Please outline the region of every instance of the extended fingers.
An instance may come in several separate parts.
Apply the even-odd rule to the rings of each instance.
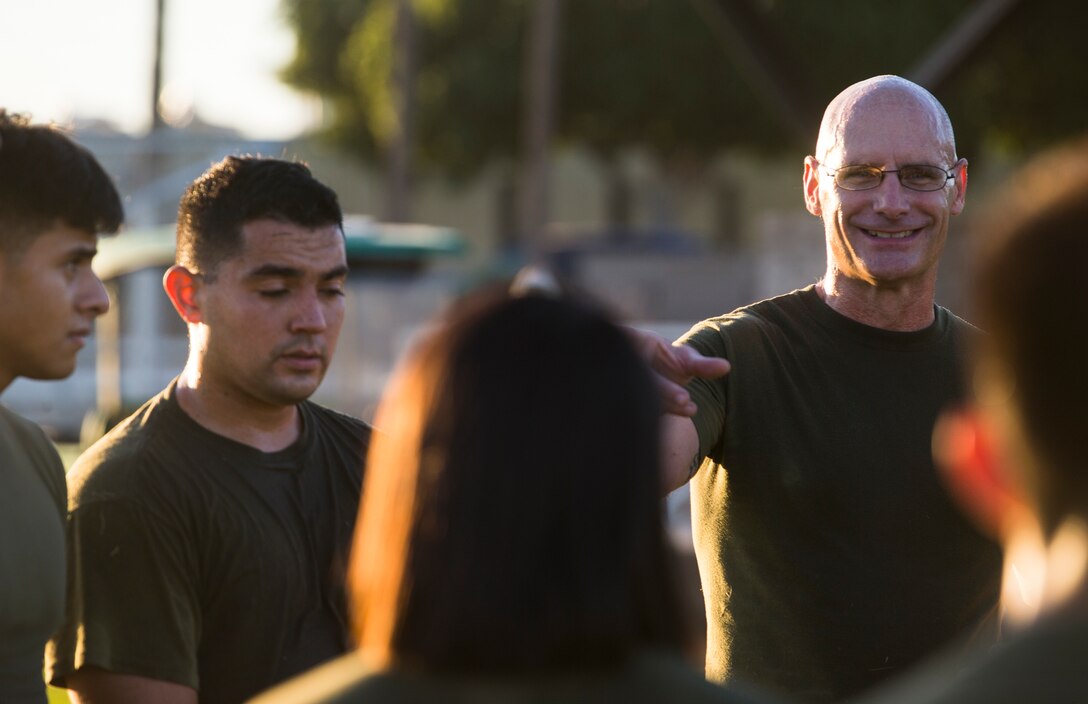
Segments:
[[[685,379],[685,383],[692,378],[716,378],[724,375],[729,372],[731,367],[729,362],[723,358],[717,357],[708,357],[701,354],[692,348],[684,346],[672,346],[678,367]]]
[[[655,376],[663,412],[676,415],[688,417],[694,416],[697,409],[696,404],[692,401],[689,393],[683,386],[668,379],[659,374]]]
[[[628,328],[637,348],[655,373],[658,388],[664,412],[687,417],[695,415],[696,406],[685,387],[693,378],[717,378],[729,372],[731,366],[727,360],[715,357],[706,357],[688,346],[671,344],[659,335],[646,331]]]

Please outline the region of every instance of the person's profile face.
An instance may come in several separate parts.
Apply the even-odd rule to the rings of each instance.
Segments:
[[[108,310],[109,300],[103,285],[90,266],[97,249],[97,237],[93,232],[73,228],[58,221],[35,238],[24,252],[0,252],[0,389],[19,376],[37,379],[61,379],[74,372],[77,354],[93,330],[94,319]]]
[[[269,405],[291,405],[306,399],[315,391],[325,375],[336,346],[344,315],[344,297],[347,272],[344,238],[337,224],[312,228],[270,219],[259,219],[242,226],[242,250],[219,264],[212,279],[201,286],[202,321],[206,328],[206,341],[203,357],[203,379],[235,393]]]

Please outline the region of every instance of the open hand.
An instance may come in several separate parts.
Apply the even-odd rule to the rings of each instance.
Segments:
[[[655,373],[664,412],[689,417],[694,416],[697,409],[685,387],[693,378],[717,378],[729,372],[731,364],[723,358],[704,356],[692,348],[682,345],[673,345],[660,335],[644,330],[628,328],[636,347]]]

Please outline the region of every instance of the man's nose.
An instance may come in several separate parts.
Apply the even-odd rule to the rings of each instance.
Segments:
[[[889,217],[900,217],[908,212],[910,205],[908,190],[899,181],[897,173],[887,173],[878,187],[873,189],[874,205],[875,210]]]
[[[80,310],[89,313],[94,317],[101,316],[109,310],[110,300],[104,283],[92,272],[87,272],[80,286],[78,293],[77,304]]]
[[[307,293],[300,296],[299,305],[291,321],[292,331],[312,333],[325,331],[327,324],[327,315],[320,296],[315,293]]]

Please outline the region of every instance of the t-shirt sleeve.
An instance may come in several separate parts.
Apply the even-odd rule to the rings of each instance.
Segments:
[[[699,458],[706,457],[719,444],[725,425],[727,376],[716,379],[705,379],[695,378],[686,386],[698,410],[693,419],[699,437]],[[694,349],[704,356],[728,358],[719,323],[712,321],[704,321],[694,327],[677,341]]]
[[[128,500],[107,500],[88,503],[74,508],[68,519],[69,562],[68,595],[65,624],[47,647],[47,680],[53,685],[64,686],[66,676],[84,666],[178,683],[198,689],[197,649],[201,625],[196,569],[180,527],[157,515],[144,506]]]
[[[37,472],[57,507],[59,516],[63,521],[67,511],[66,484],[63,464],[55,447],[38,425],[14,416],[15,421],[10,427],[16,432],[24,449],[32,458],[31,466]]]

